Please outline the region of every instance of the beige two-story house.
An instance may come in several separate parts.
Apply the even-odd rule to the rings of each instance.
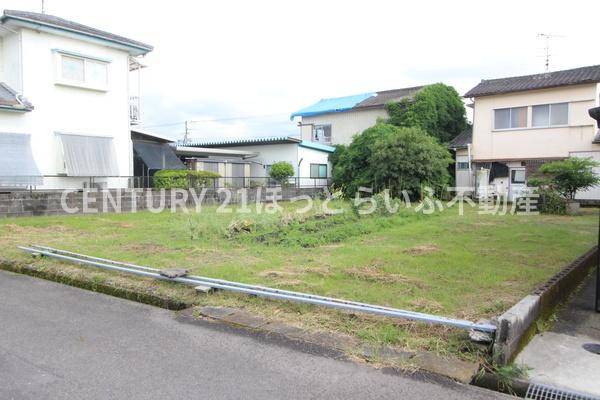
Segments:
[[[473,100],[473,133],[466,132],[455,139],[450,145],[456,152],[456,176],[457,186],[489,187],[496,192],[514,198],[525,190],[528,177],[536,171],[540,165],[548,161],[564,159],[571,156],[580,157],[590,157],[600,161],[600,138],[596,134],[595,121],[588,114],[589,109],[599,105],[600,85],[600,65],[581,68],[508,78],[483,80],[464,95]],[[577,194],[580,199],[600,199],[600,188]]]
[[[315,142],[327,145],[335,145],[340,144],[347,145],[351,143],[353,136],[375,125],[379,119],[385,119],[389,117],[385,107],[387,103],[400,101],[404,99],[412,99],[418,90],[424,86],[414,87],[366,93],[342,97],[322,99],[316,103],[293,113],[291,119],[300,117],[299,125],[302,140]]]

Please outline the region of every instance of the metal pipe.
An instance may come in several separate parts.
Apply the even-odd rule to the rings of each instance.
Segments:
[[[410,312],[403,310],[387,308],[335,299],[330,299],[308,294],[292,292],[269,288],[257,287],[252,288],[246,285],[233,282],[221,281],[215,279],[199,277],[184,277],[168,278],[157,273],[139,269],[135,267],[125,267],[103,262],[79,258],[37,248],[18,246],[21,250],[31,253],[37,253],[67,261],[79,264],[87,264],[98,267],[166,281],[174,281],[195,286],[202,285],[235,292],[270,298],[299,302],[378,315],[419,321],[465,329],[494,333],[497,326],[486,324],[478,324],[468,321],[451,319],[427,314]]]
[[[200,280],[204,282],[209,282],[208,286],[213,283],[218,283],[251,289],[262,290],[277,293],[289,294],[290,295],[329,301],[333,301],[345,304],[351,304],[361,306],[375,307],[384,310],[388,310],[397,311],[397,309],[383,306],[374,305],[346,300],[304,293],[271,288],[258,285],[253,285],[235,282],[214,278],[199,276],[188,275],[188,278]],[[129,268],[135,268],[156,273],[160,273],[160,269],[153,268],[134,264],[121,262],[102,258],[85,255],[64,250],[56,249],[51,247],[32,244],[32,248],[45,250],[56,254],[60,254],[96,261],[113,265],[122,266]],[[418,315],[423,314],[418,312],[406,311],[404,312]]]

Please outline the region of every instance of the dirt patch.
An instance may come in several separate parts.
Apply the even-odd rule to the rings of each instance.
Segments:
[[[409,304],[416,309],[423,312],[432,313],[438,313],[443,311],[443,306],[439,303],[433,300],[423,298],[419,298],[410,302]]]
[[[330,268],[329,266],[323,266],[319,267],[306,267],[302,269],[302,273],[313,274],[323,277],[329,276],[331,275]]]
[[[153,243],[147,242],[148,243],[140,242],[133,243],[129,243],[123,246],[125,250],[132,251],[138,253],[157,252],[155,251],[162,252],[167,251],[170,249],[160,244]]]
[[[366,267],[355,268],[351,268],[344,271],[344,273],[354,278],[366,281],[385,283],[405,283],[414,284],[418,286],[422,286],[420,282],[414,279],[403,276],[403,275],[391,273],[384,271],[374,264]]]
[[[410,255],[423,255],[432,253],[437,251],[440,249],[436,246],[431,244],[424,244],[422,245],[418,245],[405,250],[403,252]]]
[[[279,278],[290,278],[295,277],[299,275],[299,273],[287,271],[266,270],[268,271],[262,271],[259,275],[260,277],[276,279]]]

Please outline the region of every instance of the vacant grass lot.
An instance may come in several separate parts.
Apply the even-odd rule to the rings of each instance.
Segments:
[[[349,211],[339,215],[325,216],[319,212],[296,216],[294,205],[286,205],[283,211],[273,214],[240,213],[218,214],[215,208],[204,208],[200,214],[170,213],[101,214],[95,215],[23,218],[0,220],[0,250],[5,258],[30,261],[30,257],[17,250],[14,246],[35,243],[92,255],[161,268],[170,267],[191,268],[195,274],[283,288],[472,320],[498,315],[594,244],[597,230],[597,210],[585,209],[580,216],[511,215],[499,216],[478,214],[477,209],[466,207],[465,216],[460,216],[456,208],[429,216],[405,209],[393,216],[358,216]],[[368,316],[357,316],[310,306],[289,304],[218,292],[208,297],[197,297],[198,304],[232,305],[311,328],[332,330],[356,336],[367,341],[385,343],[401,347],[434,350],[440,352],[461,350],[463,335],[451,329],[394,321]],[[180,289],[168,284],[147,282],[161,290],[174,290],[191,297],[190,289]],[[95,279],[102,280],[116,274],[92,271]],[[55,268],[61,264],[55,261],[39,261]]]

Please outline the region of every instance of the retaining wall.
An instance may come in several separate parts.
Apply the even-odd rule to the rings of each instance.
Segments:
[[[493,352],[495,362],[502,365],[510,363],[536,333],[537,329],[536,322],[541,319],[546,319],[553,313],[556,306],[567,299],[596,265],[598,259],[597,246],[594,247],[571,263],[551,278],[543,285],[538,288],[531,294],[524,298],[499,317]]]
[[[250,209],[258,202],[269,202],[274,198],[278,201],[288,201],[299,196],[309,196],[313,198],[323,192],[325,188],[290,188],[284,187],[275,191],[264,188],[240,189],[206,189],[202,198],[200,189],[196,191],[182,190],[158,190],[144,189],[134,190],[70,191],[66,192],[56,191],[25,191],[5,193],[0,193],[0,217],[36,216],[114,212],[118,210],[122,212],[133,212],[161,208],[170,209],[187,196],[185,205],[192,210],[198,205],[233,204],[241,204],[245,199]],[[112,200],[120,199],[117,205]]]

